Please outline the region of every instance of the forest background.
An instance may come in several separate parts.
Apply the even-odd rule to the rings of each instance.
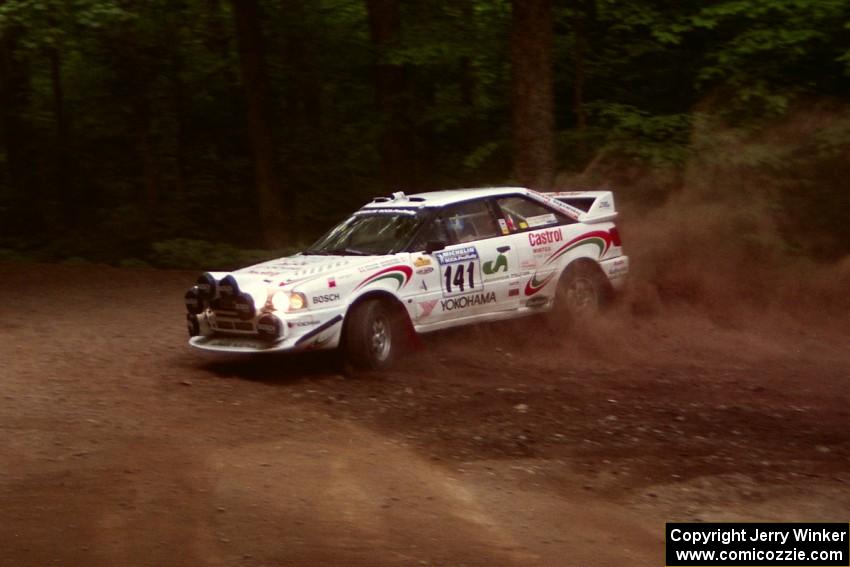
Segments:
[[[516,183],[541,189],[612,188],[628,216],[666,222],[685,209],[700,211],[721,202],[726,230],[715,238],[738,238],[753,250],[825,263],[850,254],[850,4],[844,0],[417,0],[0,0],[0,260],[94,262],[125,266],[226,268],[296,250],[373,197],[391,192]]]

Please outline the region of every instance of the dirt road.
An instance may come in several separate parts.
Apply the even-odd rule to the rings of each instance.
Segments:
[[[616,315],[556,334],[536,320],[434,336],[392,372],[344,379],[326,356],[231,358],[194,353],[186,345],[181,296],[194,274],[94,267],[0,265],[4,294],[0,318],[0,564],[13,565],[663,565],[663,522],[678,520],[764,520],[847,521],[850,508],[850,338],[845,320],[784,318],[716,320],[681,308],[643,316]]]

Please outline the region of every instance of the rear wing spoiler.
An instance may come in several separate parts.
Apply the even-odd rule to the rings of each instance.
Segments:
[[[580,211],[577,221],[585,223],[594,223],[610,221],[615,219],[617,215],[613,193],[611,191],[599,190],[597,191],[582,191],[548,192],[543,194],[548,197],[553,198]]]

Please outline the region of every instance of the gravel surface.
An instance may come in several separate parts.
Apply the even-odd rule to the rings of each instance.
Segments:
[[[792,317],[777,313],[745,313],[719,319],[671,305],[645,313],[625,301],[600,319],[564,327],[537,318],[430,335],[391,372],[343,377],[330,355],[232,357],[193,352],[186,344],[181,295],[195,274],[150,270],[0,264],[5,294],[0,316],[0,565],[662,565],[664,521],[847,521],[850,500],[850,321],[824,313]]]

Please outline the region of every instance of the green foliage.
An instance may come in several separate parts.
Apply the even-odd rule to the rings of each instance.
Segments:
[[[0,258],[86,258],[92,261],[178,267],[224,265],[257,259],[262,242],[231,2],[227,0],[8,0],[0,3],[0,34],[7,76],[0,77],[5,106],[0,135],[0,247]],[[556,26],[553,50],[558,150],[561,168],[570,174],[606,159],[647,168],[682,169],[712,144],[736,147],[724,156],[738,167],[796,179],[794,186],[777,191],[776,203],[783,212],[802,205],[809,193],[824,201],[840,201],[841,181],[824,177],[823,168],[840,169],[847,134],[843,127],[825,127],[794,150],[760,142],[753,135],[808,100],[850,98],[850,4],[843,0],[684,0],[582,0],[553,3]],[[278,168],[283,182],[296,196],[294,231],[307,242],[378,192],[381,180],[380,133],[387,120],[376,101],[374,64],[367,7],[363,0],[260,0],[265,35]],[[402,112],[398,116],[412,160],[407,190],[506,182],[510,174],[511,73],[510,62],[510,0],[400,1],[400,35],[383,60],[403,70]],[[728,126],[711,141],[697,139],[704,121],[720,117]],[[834,218],[820,230],[836,230]]]
[[[229,270],[281,256],[293,251],[246,250],[238,248],[226,243],[181,238],[157,242],[153,243],[149,261],[150,265],[163,268]]]
[[[629,105],[600,103],[589,105],[589,110],[605,133],[607,150],[656,166],[682,165],[689,156],[690,131],[693,114],[654,115]]]

